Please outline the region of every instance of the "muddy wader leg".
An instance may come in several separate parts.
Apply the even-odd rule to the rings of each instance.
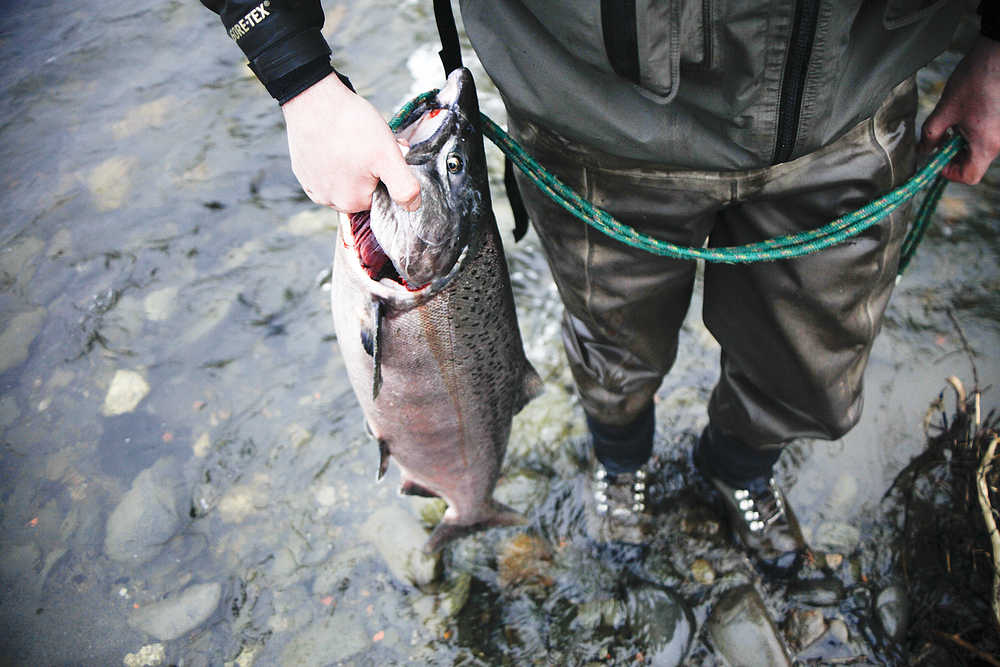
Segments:
[[[564,211],[518,173],[521,194],[541,241],[564,305],[563,341],[586,415],[597,458],[611,474],[634,471],[650,457],[653,434],[653,396],[677,354],[678,333],[688,307],[696,268],[694,263],[663,258],[629,247],[593,229]],[[510,121],[516,139],[549,170],[595,204],[643,232],[680,244],[702,245],[717,206],[716,190],[728,192],[728,183],[699,193],[681,184],[636,172],[596,166],[592,155],[526,122]]]
[[[714,264],[705,267],[704,321],[722,347],[721,376],[708,406],[712,429],[728,442],[735,455],[712,452],[718,474],[731,481],[768,473],[782,446],[795,438],[837,439],[855,425],[861,414],[863,373],[894,283],[901,243],[911,214],[906,206],[860,236],[820,253],[792,260],[738,266]],[[917,98],[912,80],[900,85],[876,114],[824,149],[737,181],[739,204],[723,210],[709,240],[712,246],[736,245],[813,228],[857,208],[905,181],[914,170],[914,114]],[[747,452],[760,451],[757,466]]]

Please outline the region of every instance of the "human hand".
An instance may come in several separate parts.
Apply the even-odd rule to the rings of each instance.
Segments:
[[[1000,151],[1000,42],[980,36],[949,78],[935,108],[923,125],[919,150],[928,152],[939,144],[949,128],[954,126],[966,139],[968,146],[945,167],[941,174],[948,180],[969,184],[977,184]]]
[[[403,159],[408,148],[397,141],[383,118],[371,104],[345,86],[335,74],[330,74],[283,105],[292,169],[307,195],[316,203],[347,213],[370,209],[373,192],[380,180],[384,182],[392,199],[409,211],[420,207],[420,186]]]

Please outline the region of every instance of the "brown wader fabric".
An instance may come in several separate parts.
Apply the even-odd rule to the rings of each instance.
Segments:
[[[895,279],[900,246],[909,218],[909,206],[842,245],[798,259],[745,265],[706,264],[703,320],[722,347],[721,375],[708,407],[713,428],[758,450],[772,450],[797,437],[838,438],[856,424],[862,408],[862,375]],[[767,168],[724,172],[679,170],[597,154],[530,123],[511,119],[515,136],[539,162],[590,201],[646,235],[690,246],[734,246],[818,227],[865,204],[905,181],[914,171],[915,86],[912,79],[900,84],[874,115],[831,144],[796,160]],[[646,409],[677,354],[678,331],[685,316],[694,283],[695,262],[664,258],[625,245],[582,223],[547,198],[519,172],[520,189],[547,256],[565,307],[562,336],[586,413],[606,424],[628,424]]]

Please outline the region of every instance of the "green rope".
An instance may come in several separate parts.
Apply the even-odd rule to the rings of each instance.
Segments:
[[[555,202],[576,217],[602,232],[623,243],[658,255],[681,259],[700,259],[711,262],[746,263],[792,258],[820,251],[842,242],[877,224],[925,188],[930,188],[902,246],[899,273],[906,268],[924,234],[947,181],[940,174],[941,170],[963,147],[964,141],[960,135],[954,136],[934,153],[930,161],[903,185],[857,210],[815,229],[740,246],[701,248],[681,246],[640,233],[589,202],[548,172],[491,119],[481,113],[482,131],[530,180]],[[394,131],[422,104],[438,93],[434,90],[423,94],[403,106],[389,124]]]

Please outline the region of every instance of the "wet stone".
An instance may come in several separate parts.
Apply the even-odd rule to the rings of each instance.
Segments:
[[[143,303],[144,309],[147,319],[157,322],[168,320],[175,310],[178,292],[178,287],[166,287],[153,292],[149,294],[144,298]]]
[[[109,387],[101,412],[106,416],[114,416],[132,412],[144,398],[149,394],[150,388],[144,377],[138,372],[126,369],[119,369],[115,374]]]
[[[902,585],[894,584],[881,591],[876,599],[876,607],[879,620],[887,635],[898,641],[905,633],[909,623],[911,605]]]
[[[548,544],[541,538],[521,532],[508,540],[500,547],[497,559],[498,576],[501,587],[506,588],[517,586],[524,586],[530,588],[544,588],[552,586],[554,582],[551,576],[552,554]]]
[[[809,646],[820,638],[826,631],[827,625],[822,612],[816,609],[793,609],[787,616],[786,637],[790,645],[797,651]]]
[[[87,184],[91,192],[95,205],[99,211],[110,211],[120,208],[127,200],[131,187],[132,179],[137,162],[135,158],[116,156],[106,160],[94,168],[87,177]]]
[[[761,597],[754,587],[747,585],[730,590],[717,602],[707,622],[707,633],[716,652],[734,665],[745,667],[765,667],[790,666],[791,662],[783,643]]]
[[[716,575],[710,563],[704,559],[696,559],[691,565],[690,569],[692,578],[697,582],[706,585],[710,585],[715,581]]]
[[[178,465],[171,459],[165,458],[138,474],[130,488],[108,518],[105,539],[105,551],[112,560],[137,564],[145,563],[155,557],[182,526],[185,519],[185,508],[183,500],[184,483]]]
[[[824,522],[817,527],[810,543],[813,547],[819,550],[849,553],[854,551],[860,540],[860,531],[855,527],[846,523],[834,522]]]
[[[293,216],[288,223],[287,228],[290,233],[297,236],[307,236],[334,232],[337,228],[339,216],[334,210],[314,206]]]
[[[15,315],[9,319],[7,325],[0,335],[0,374],[18,366],[28,359],[30,346],[40,332],[46,317],[47,312],[45,308],[38,308],[33,310]]]
[[[694,634],[694,625],[691,613],[680,598],[669,591],[655,586],[647,586],[630,590],[627,605],[628,623],[636,637],[645,647],[645,652],[650,663],[654,665],[669,665],[680,664],[687,653]]]
[[[370,640],[366,632],[360,615],[356,610],[346,609],[338,606],[332,615],[324,615],[304,629],[291,640],[281,657],[280,664],[284,666],[315,665],[335,664],[363,651],[370,646]]]
[[[190,586],[175,597],[141,607],[129,619],[129,625],[163,641],[168,641],[180,637],[203,624],[212,614],[218,606],[221,597],[222,589],[220,583],[209,583]]]
[[[124,657],[123,662],[124,667],[156,667],[163,664],[166,659],[165,649],[163,644],[157,643],[144,646],[135,653],[129,653]]]
[[[10,581],[33,580],[41,563],[41,549],[33,542],[4,548],[0,554],[0,575]]]
[[[5,428],[15,423],[20,416],[20,410],[17,404],[16,398],[10,393],[0,397],[0,428]]]
[[[790,595],[796,602],[816,607],[823,607],[836,605],[841,601],[844,595],[844,588],[840,580],[833,577],[827,577],[821,579],[796,582],[790,589]]]
[[[419,587],[428,585],[436,580],[441,570],[440,554],[427,554],[422,551],[428,536],[417,519],[412,514],[397,506],[388,506],[377,511],[366,521],[361,530],[362,537],[374,545],[395,578],[402,581],[408,581]]]

